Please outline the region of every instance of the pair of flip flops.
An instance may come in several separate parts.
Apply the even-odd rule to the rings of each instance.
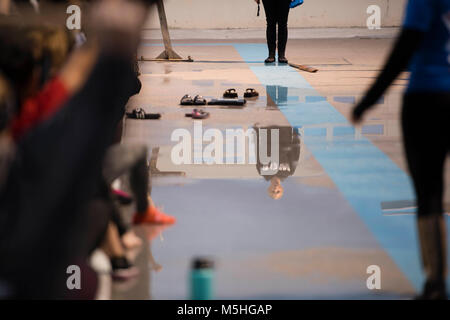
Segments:
[[[136,108],[131,112],[127,112],[126,115],[128,118],[133,119],[152,120],[160,119],[161,118],[161,114],[157,113],[147,113],[141,108]]]
[[[209,117],[209,113],[204,111],[201,109],[192,109],[194,110],[190,113],[185,114],[186,117],[190,117],[194,119],[205,119]]]
[[[237,89],[232,88],[225,91],[223,95],[224,98],[231,99],[238,98],[238,94],[236,90]],[[244,94],[244,98],[251,98],[259,96],[259,93],[253,88],[247,88]]]
[[[199,95],[197,95],[193,98],[189,95],[187,94],[183,96],[180,102],[180,105],[206,105],[207,103],[206,99],[203,97]]]

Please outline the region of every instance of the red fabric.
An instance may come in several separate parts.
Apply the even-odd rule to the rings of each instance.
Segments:
[[[59,77],[55,77],[47,83],[41,91],[34,96],[26,100],[22,106],[20,114],[13,120],[12,127],[12,133],[15,140],[19,139],[28,131],[41,122],[47,119],[57,111],[69,98],[69,94],[65,85]]]

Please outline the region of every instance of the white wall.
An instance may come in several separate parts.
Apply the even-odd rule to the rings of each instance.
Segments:
[[[165,0],[166,13],[170,28],[179,29],[197,29],[201,28],[210,29],[245,28],[252,28],[265,27],[265,15],[261,4],[261,17],[256,17],[257,6],[254,0]],[[398,26],[402,19],[405,4],[407,0],[305,0],[303,5],[291,11],[289,22],[289,27],[365,27],[368,16],[366,12],[369,5],[379,5],[382,13],[382,26]],[[159,28],[159,22],[155,9],[147,24],[147,28]]]

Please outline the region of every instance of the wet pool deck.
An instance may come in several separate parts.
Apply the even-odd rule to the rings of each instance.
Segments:
[[[114,298],[188,299],[189,268],[192,257],[210,255],[215,261],[215,283],[216,299],[311,299],[354,299],[409,298],[420,287],[423,279],[420,270],[413,212],[413,194],[403,158],[399,117],[401,97],[409,76],[404,73],[379,103],[378,108],[369,113],[363,126],[356,129],[347,122],[351,108],[374,79],[389,49],[392,39],[331,39],[291,40],[288,45],[287,56],[291,62],[315,66],[320,72],[311,74],[285,66],[263,66],[266,50],[263,40],[180,40],[174,41],[175,50],[184,57],[192,56],[196,62],[188,63],[140,62],[142,92],[130,100],[128,108],[141,107],[148,112],[161,112],[162,120],[126,120],[123,136],[124,143],[143,143],[152,149],[152,199],[179,220],[174,226],[167,228],[138,229],[138,233],[147,239],[137,259],[142,275],[135,282],[113,287]],[[261,94],[258,99],[249,101],[246,107],[241,109],[205,107],[211,116],[202,122],[203,129],[216,128],[225,133],[227,128],[249,128],[274,126],[291,127],[300,137],[300,154],[295,173],[283,180],[284,194],[280,200],[272,200],[267,193],[269,182],[259,175],[255,164],[215,165],[202,164],[176,165],[171,161],[171,151],[176,142],[170,141],[173,130],[184,128],[193,133],[193,120],[183,115],[190,109],[177,105],[184,94],[200,94],[208,98],[219,98],[227,88],[236,88],[241,95],[246,88],[254,88]],[[381,267],[381,290],[367,290],[367,268],[370,264]],[[158,40],[145,40],[138,55],[155,58],[163,48]],[[446,202],[450,202],[450,191],[447,187]]]

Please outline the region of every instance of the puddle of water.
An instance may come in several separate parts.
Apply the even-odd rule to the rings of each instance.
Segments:
[[[324,276],[323,281],[311,281],[309,273],[301,274],[301,270],[322,261],[323,255],[312,256],[306,262],[296,253],[317,248],[331,248],[327,270],[347,264],[347,268],[357,268],[371,257],[378,261],[389,260],[374,238],[368,235],[366,227],[351,209],[338,190],[302,185],[287,178],[283,183],[285,191],[281,200],[275,200],[266,194],[267,181],[250,179],[228,180],[208,180],[204,179],[182,187],[166,186],[153,187],[152,197],[158,204],[163,205],[165,211],[177,217],[177,224],[164,233],[164,242],[156,242],[152,250],[155,258],[164,269],[153,277],[152,289],[156,298],[186,298],[189,263],[194,256],[213,256],[217,262],[217,298],[232,297],[275,297],[281,295],[310,297],[315,295],[324,296],[337,292],[342,296],[360,293],[365,285],[365,280],[357,281],[352,277],[348,278],[346,268],[336,268],[333,277]],[[335,260],[332,253],[337,246],[350,251],[355,250],[355,264],[350,261]],[[287,252],[282,261],[267,260],[262,264],[257,262],[280,252]],[[401,279],[400,271],[392,263],[388,272]],[[302,267],[297,275],[289,272],[294,265]],[[408,290],[408,281],[401,282],[404,290]],[[378,249],[377,253],[369,254],[370,249]],[[255,270],[255,264],[262,267]]]

